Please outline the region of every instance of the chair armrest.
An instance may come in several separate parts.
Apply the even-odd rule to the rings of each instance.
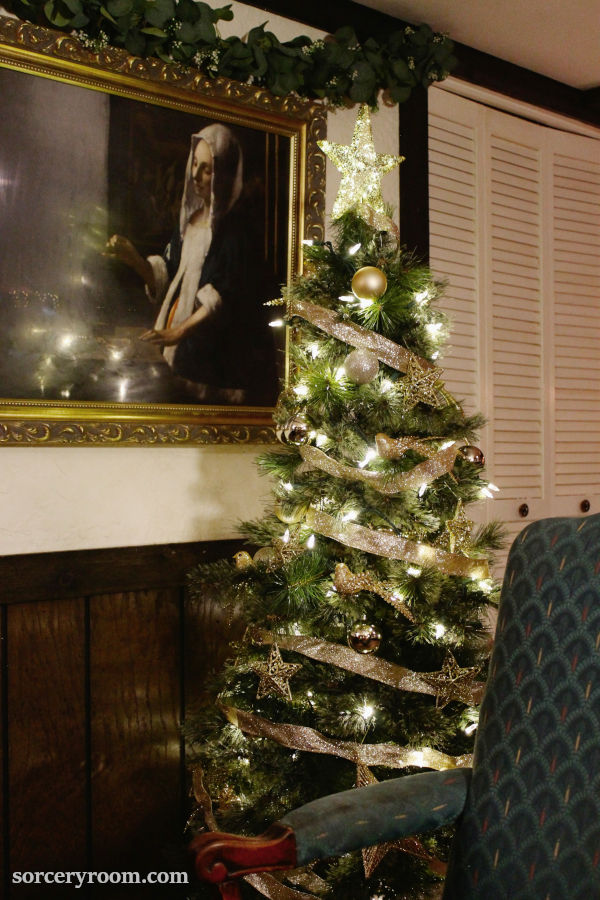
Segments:
[[[238,877],[255,872],[291,869],[296,867],[296,851],[294,834],[290,828],[275,823],[259,837],[248,837],[216,832],[212,832],[199,835],[190,844],[190,852],[195,856],[194,867],[199,880],[214,883],[220,883],[234,877]]]
[[[320,798],[288,814],[259,837],[245,837],[215,832],[200,835],[190,844],[190,851],[195,857],[195,868],[198,879],[216,884],[251,873],[290,869],[305,865],[315,860],[339,855],[360,848],[390,841],[442,826],[455,820],[462,813],[471,777],[471,770],[462,768],[402,777]]]
[[[471,769],[460,768],[438,772],[428,772],[396,778],[321,798],[291,812],[281,819],[279,824],[293,830],[296,842],[296,865],[302,866],[317,859],[338,856],[353,850],[394,840],[436,828],[454,821],[463,811],[471,776]]]

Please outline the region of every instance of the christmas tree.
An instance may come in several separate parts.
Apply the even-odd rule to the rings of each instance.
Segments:
[[[194,826],[257,835],[284,813],[322,795],[421,770],[469,765],[488,643],[481,618],[497,590],[489,571],[489,554],[501,544],[497,524],[474,528],[464,508],[490,490],[483,476],[483,453],[473,444],[482,419],[468,416],[446,388],[437,362],[448,326],[435,304],[443,290],[430,271],[399,245],[397,232],[381,199],[381,177],[401,160],[374,152],[368,109],[361,107],[351,146],[322,143],[343,176],[334,211],[335,242],[306,246],[304,272],[284,293],[286,320],[291,327],[291,376],[279,399],[274,419],[282,447],[262,455],[259,465],[274,478],[273,504],[261,520],[244,524],[242,530],[253,550],[199,569],[191,575],[192,589],[202,593],[208,581],[244,621],[245,634],[215,682],[215,703],[206,707],[188,728],[197,809]],[[448,833],[399,840],[279,878],[269,875],[247,877],[243,896],[282,898],[325,896],[347,900],[391,900],[429,896],[443,873]]]

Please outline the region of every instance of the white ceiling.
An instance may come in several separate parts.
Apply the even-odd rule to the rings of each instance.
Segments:
[[[363,4],[415,24],[426,22],[435,30],[447,33],[454,40],[577,88],[584,89],[600,86],[600,0],[359,0]]]

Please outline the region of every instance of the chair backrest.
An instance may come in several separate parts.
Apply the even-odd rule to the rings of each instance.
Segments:
[[[598,900],[600,896],[600,514],[584,518],[554,518],[531,523],[516,539],[510,551],[499,608],[497,630],[487,686],[481,708],[471,787],[454,843],[444,896],[445,900],[510,900]]]

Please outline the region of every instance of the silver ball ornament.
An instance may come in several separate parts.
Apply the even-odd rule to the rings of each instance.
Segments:
[[[286,424],[284,431],[285,442],[289,444],[300,445],[305,443],[308,439],[308,425],[305,418],[300,415],[296,415],[289,420]]]
[[[356,652],[360,654],[369,654],[376,653],[380,646],[382,638],[382,634],[376,625],[360,621],[355,623],[350,627],[347,637],[348,645]]]
[[[300,445],[307,442],[308,438],[308,425],[305,418],[301,415],[295,415],[284,424],[276,427],[276,435],[279,441],[284,444],[289,444]]]
[[[371,382],[377,375],[379,371],[379,360],[371,351],[363,349],[355,349],[348,354],[344,363],[344,370],[349,380],[357,384],[366,384]]]
[[[467,445],[459,448],[459,451],[463,457],[475,465],[482,466],[485,464],[485,457],[483,452],[477,447],[473,445]]]

